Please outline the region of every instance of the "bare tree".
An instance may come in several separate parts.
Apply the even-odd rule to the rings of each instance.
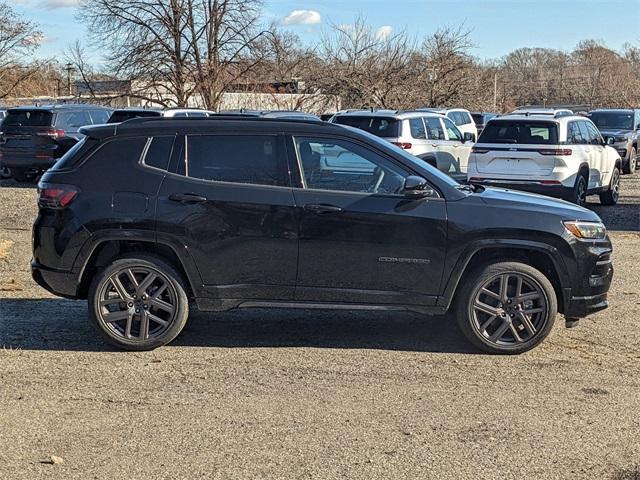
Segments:
[[[4,98],[13,93],[20,84],[34,75],[37,71],[37,64],[24,62],[24,58],[29,58],[41,43],[43,36],[35,24],[20,17],[6,1],[0,1],[0,98]]]

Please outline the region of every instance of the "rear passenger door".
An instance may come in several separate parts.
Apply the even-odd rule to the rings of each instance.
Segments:
[[[199,270],[203,284],[213,298],[222,299],[291,300],[294,292],[298,257],[297,218],[282,137],[278,135],[244,133],[240,134],[231,131],[212,134],[189,134],[181,138],[180,152],[175,155],[170,170],[159,191],[157,213],[157,233],[159,241],[178,242],[192,257]]]

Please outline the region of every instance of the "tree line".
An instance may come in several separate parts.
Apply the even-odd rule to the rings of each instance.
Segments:
[[[328,25],[313,43],[304,42],[295,34],[276,23],[265,24],[260,0],[81,0],[78,16],[88,27],[90,38],[67,47],[59,59],[35,59],[34,55],[43,37],[37,25],[19,16],[6,1],[0,1],[0,102],[11,97],[64,95],[66,81],[72,73],[74,79],[85,84],[91,95],[95,80],[132,80],[132,96],[170,106],[184,106],[194,99],[204,108],[215,110],[220,104],[223,93],[231,91],[255,91],[267,84],[275,85],[295,79],[304,81],[300,91],[306,95],[322,93],[340,97],[343,108],[385,108],[404,109],[428,106],[462,106],[475,110],[503,112],[521,105],[572,105],[624,107],[640,106],[640,46],[628,44],[618,52],[595,40],[583,40],[571,51],[537,48],[520,48],[499,59],[488,60],[475,57],[471,31],[464,26],[442,28],[420,39],[405,31],[380,36],[361,16],[349,25]],[[88,52],[100,50],[104,57],[98,69]]]

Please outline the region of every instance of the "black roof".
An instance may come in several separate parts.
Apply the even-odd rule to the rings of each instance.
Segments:
[[[210,117],[152,117],[134,118],[118,124],[84,127],[79,131],[91,137],[100,139],[120,134],[124,135],[147,134],[153,132],[164,133],[180,131],[200,131],[212,128],[218,128],[226,130],[237,130],[280,132],[284,131],[293,132],[325,133],[339,131],[344,132],[344,126],[329,123],[318,120],[255,117],[250,115],[233,114],[227,115],[220,114]]]

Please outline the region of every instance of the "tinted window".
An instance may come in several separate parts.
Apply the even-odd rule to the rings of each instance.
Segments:
[[[487,125],[480,136],[478,143],[499,143],[522,144],[558,144],[557,124],[549,122],[532,121],[492,120]]]
[[[590,134],[591,143],[594,144],[598,145],[603,143],[603,141],[600,133],[596,127],[590,122],[586,121],[588,122],[584,122]]]
[[[7,116],[3,122],[3,126],[51,126],[53,117],[52,113],[48,111],[38,110],[10,110]]]
[[[427,129],[429,139],[440,140],[445,140],[445,136],[444,132],[440,118],[432,117],[425,117],[425,122]]]
[[[401,194],[404,184],[404,180],[409,174],[401,168],[374,152],[349,141],[332,139],[318,139],[302,137],[296,137],[294,141],[306,188],[379,194]]]
[[[400,121],[393,118],[385,118],[374,116],[337,116],[335,122],[344,125],[348,125],[368,132],[383,138],[396,138],[400,136]]]
[[[146,165],[164,170],[168,170],[168,165],[171,155],[172,148],[174,140],[174,137],[154,137],[151,141],[146,153],[144,161]]]
[[[583,144],[587,142],[585,133],[588,135],[588,132],[582,132],[580,128],[580,124],[585,122],[570,122],[568,125],[567,139],[567,143],[572,144]]]
[[[110,113],[108,110],[91,110],[90,114],[93,124],[103,124],[107,123],[108,119],[109,119]]]
[[[70,112],[61,112],[57,113],[56,120],[56,126],[63,128],[79,128],[83,126],[90,125],[92,124],[90,116],[88,111],[74,111]]]
[[[138,162],[140,159],[147,142],[147,137],[142,137],[128,138],[117,138],[101,145],[98,150],[91,155],[88,161],[94,164],[99,163],[107,168],[117,165],[130,165]]]
[[[444,118],[443,120],[447,131],[448,139],[451,140],[457,140],[462,141],[463,138],[461,133],[458,129],[448,118]]]
[[[133,118],[144,117],[159,117],[160,113],[156,111],[115,111],[111,116],[108,121],[108,123],[120,123],[129,120]]]
[[[484,115],[482,114],[472,114],[472,117],[476,125],[480,125],[484,124]]]
[[[422,118],[413,118],[409,120],[410,129],[412,138],[417,139],[426,139],[426,133],[425,126],[423,122]]]
[[[580,143],[586,144],[590,144],[592,141],[592,132],[588,129],[587,124],[587,122],[581,121],[577,123],[580,133],[580,137],[582,138],[582,142]]]
[[[225,135],[194,135],[187,138],[186,173],[189,177],[213,181],[218,181],[266,185],[288,185],[286,178],[286,168],[279,159],[277,136]]]
[[[607,130],[618,129],[626,129],[630,130],[633,129],[633,116],[632,112],[594,112],[589,115],[589,117],[599,129]]]
[[[54,171],[73,168],[84,156],[87,153],[97,145],[98,140],[85,137],[77,143],[60,158],[50,170],[50,171]]]

